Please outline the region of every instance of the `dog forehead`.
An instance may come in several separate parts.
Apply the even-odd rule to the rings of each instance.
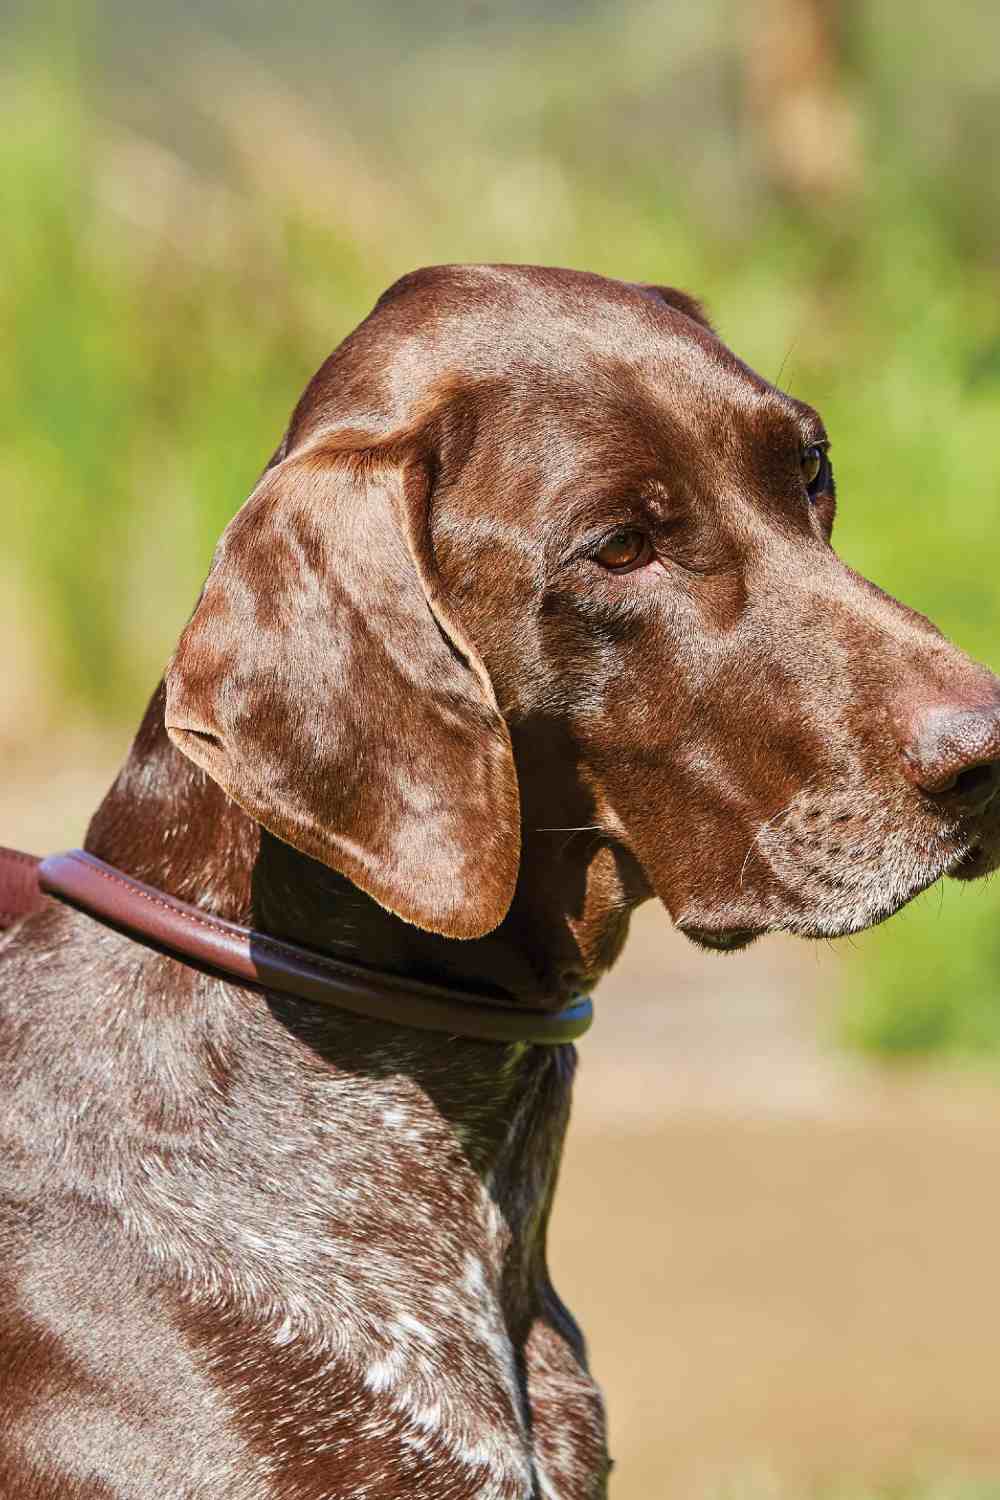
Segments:
[[[675,406],[711,417],[725,410],[788,417],[794,404],[737,356],[693,311],[697,304],[681,293],[675,303],[658,294],[658,289],[585,272],[548,267],[485,264],[430,267],[403,278],[386,292],[373,313],[373,326],[385,312],[385,334],[403,333],[400,361],[411,381],[418,363],[427,374],[491,376],[525,388],[549,408],[574,391],[588,406],[649,398],[653,409]]]
[[[718,342],[709,327],[692,316],[697,308],[692,299],[677,293],[678,302],[667,301],[652,288],[587,272],[548,267],[486,264],[431,267],[402,278],[382,296],[371,318],[397,324],[401,316],[408,332],[429,343],[441,342],[443,355],[472,356],[495,374],[533,354],[536,362],[570,367],[593,349],[625,357],[668,340]]]
[[[726,463],[734,473],[745,473],[824,436],[817,414],[761,380],[722,345],[697,339],[593,356],[582,370],[557,370],[540,379],[535,368],[525,374],[508,413],[501,411],[496,420],[502,434],[516,433],[517,444],[507,443],[520,467],[531,463],[543,469],[550,484],[590,475],[597,489],[630,481],[660,480],[696,489],[711,481],[715,466]],[[505,460],[497,453],[493,460],[502,468]]]
[[[418,426],[429,416],[475,399],[479,413],[488,421],[491,406],[517,407],[527,428],[544,419],[549,428],[604,430],[607,436],[644,425],[651,435],[665,424],[691,434],[727,429],[731,435],[770,417],[788,420],[793,404],[734,355],[708,326],[689,313],[697,305],[679,293],[679,306],[647,287],[580,271],[503,264],[429,267],[404,276],[384,293],[367,319],[336,349],[307,387],[292,420],[288,437],[294,446],[337,424],[374,437]]]

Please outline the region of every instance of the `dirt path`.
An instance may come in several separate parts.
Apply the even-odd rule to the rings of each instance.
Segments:
[[[820,1047],[816,984],[837,979],[834,959],[817,966],[808,949],[694,964],[652,913],[643,922],[625,971],[602,991],[598,1035],[585,1044],[573,1127],[557,1207],[552,1258],[558,1286],[588,1331],[593,1367],[606,1388],[617,1467],[613,1500],[709,1495],[722,1474],[744,1475],[728,1493],[745,1500],[748,1474],[762,1475],[796,1497],[812,1478],[834,1475],[900,1476],[980,1466],[1000,1475],[1000,1091],[984,1080],[931,1071],[889,1076],[841,1062]]]

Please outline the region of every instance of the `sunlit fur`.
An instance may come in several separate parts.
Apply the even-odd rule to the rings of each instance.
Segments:
[[[532,267],[439,267],[402,279],[311,380],[266,474],[221,541],[205,588],[119,775],[88,828],[87,849],[139,879],[223,917],[404,978],[470,989],[502,1005],[556,1006],[596,984],[620,953],[634,907],[654,895],[694,942],[731,950],[771,930],[837,936],[880,921],[943,873],[974,878],[1000,861],[1000,684],[914,613],[848,569],[832,551],[833,471],[806,489],[802,454],[828,440],[817,412],[763,381],[718,341],[696,302],[678,291]],[[609,1470],[601,1400],[578,1328],[552,1288],[545,1245],[575,1067],[572,1049],[488,1045],[408,1029],[403,984],[397,1026],[213,980],[54,904],[14,929],[0,947],[0,1494],[22,1500],[362,1500],[604,1500]],[[635,529],[645,540],[631,567],[605,567],[607,537]]]

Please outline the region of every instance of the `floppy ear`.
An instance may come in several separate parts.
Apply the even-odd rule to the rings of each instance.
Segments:
[[[287,843],[345,875],[390,911],[419,927],[455,938],[481,937],[503,920],[513,895],[520,855],[519,797],[510,740],[482,662],[436,595],[427,531],[430,485],[427,466],[387,448],[343,454],[326,448],[291,455],[273,466],[221,538],[205,588],[168,669],[165,723],[172,741],[257,821]]]
[[[635,288],[653,300],[659,301],[678,310],[713,333],[714,329],[703,307],[695,298],[684,292],[669,286],[645,283],[634,283]]]

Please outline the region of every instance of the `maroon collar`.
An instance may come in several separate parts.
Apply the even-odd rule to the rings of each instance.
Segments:
[[[557,1011],[514,1008],[480,996],[368,971],[214,916],[143,883],[80,849],[42,859],[16,851],[0,849],[0,929],[42,908],[48,893],[134,940],[200,970],[216,974],[250,988],[286,994],[369,1018],[453,1035],[497,1042],[524,1042],[552,1045],[573,1041],[588,1030],[594,1016],[589,998],[579,998]]]

